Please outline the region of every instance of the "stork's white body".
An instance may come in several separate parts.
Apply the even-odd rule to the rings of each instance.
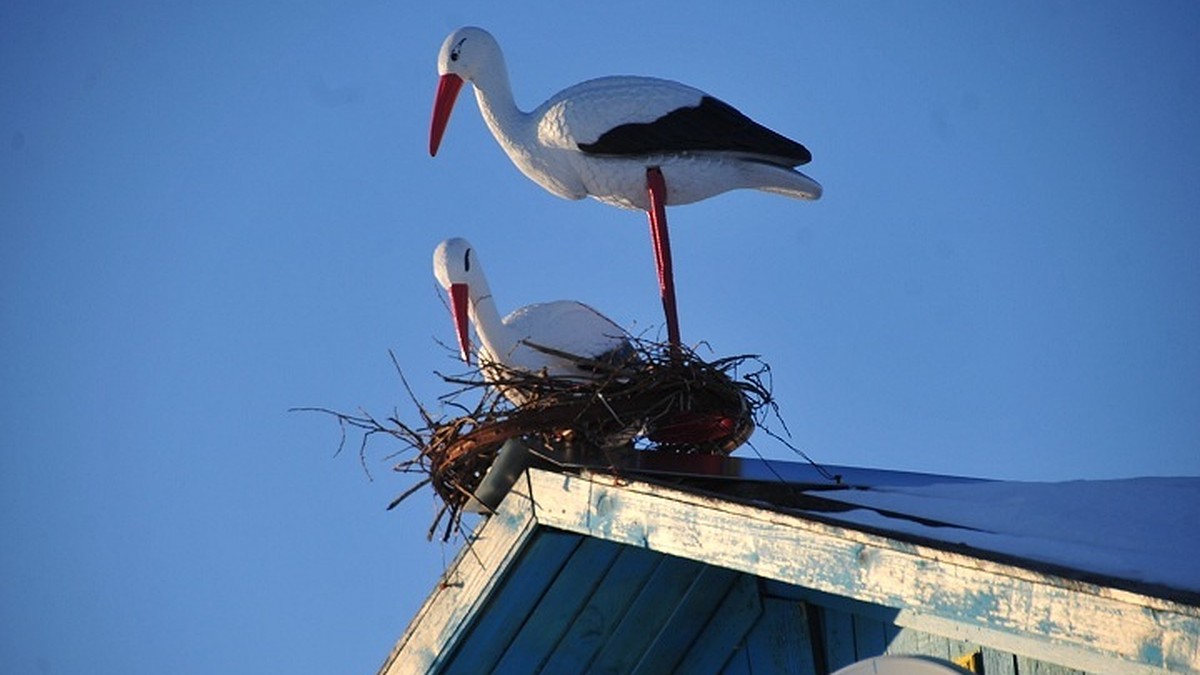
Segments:
[[[792,196],[811,198],[815,183],[798,173],[727,151],[663,152],[630,157],[590,154],[580,151],[579,146],[595,143],[607,131],[623,123],[651,123],[675,109],[699,106],[704,93],[673,81],[631,76],[602,78],[581,83],[558,94],[528,114],[506,105],[500,111],[483,88],[475,87],[476,97],[488,127],[511,160],[527,177],[557,196],[575,200],[590,196],[604,203],[628,209],[649,210],[645,172],[649,166],[659,166],[669,187],[666,205],[680,205],[696,202],[733,189],[749,188],[798,193]]]
[[[584,303],[567,300],[533,304],[519,308],[502,319],[477,256],[468,242],[460,237],[443,241],[435,250],[433,262],[435,276],[444,287],[451,291],[453,312],[463,359],[467,360],[470,348],[465,325],[468,318],[479,341],[478,357],[484,377],[494,382],[499,375],[490,364],[499,364],[508,369],[560,378],[590,379],[598,375],[594,369],[581,368],[579,362],[541,349],[545,348],[583,359],[610,362],[619,355],[626,357],[633,353],[628,334],[614,322]],[[520,392],[505,387],[504,395],[520,404],[525,398]]]
[[[645,173],[648,167],[660,167],[668,187],[666,205],[678,205],[699,201],[733,189],[758,189],[804,199],[818,199],[822,191],[819,184],[791,167],[808,161],[783,152],[775,142],[777,135],[739,114],[716,117],[697,112],[710,96],[697,89],[671,80],[630,76],[605,77],[582,82],[557,93],[531,112],[522,112],[514,100],[503,54],[492,36],[479,28],[461,28],[446,39],[439,57],[439,73],[472,82],[483,119],[503,150],[525,175],[555,195],[569,199],[593,198],[624,208],[649,210]],[[625,128],[635,137],[606,150],[592,151],[587,148],[623,125],[646,125],[640,129]],[[723,145],[722,137],[751,141]],[[453,95],[445,102],[439,97],[438,106],[451,106]],[[693,111],[676,121],[670,115]],[[442,129],[436,129],[438,143]]]
[[[511,312],[501,320],[490,297],[472,302],[471,320],[480,341],[478,357],[481,364],[498,363],[511,369],[563,378],[594,378],[594,371],[581,368],[578,362],[538,348],[544,348],[585,359],[605,359],[609,354],[629,348],[628,337],[623,329],[589,305],[576,301],[564,300],[527,305]]]

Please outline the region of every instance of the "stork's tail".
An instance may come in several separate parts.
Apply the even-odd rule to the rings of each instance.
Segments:
[[[758,189],[764,191],[798,199],[810,200],[817,200],[823,195],[823,188],[818,182],[804,174],[793,169],[783,169],[776,167],[764,167],[765,172],[769,172],[769,179],[764,181]]]
[[[801,172],[789,167],[774,163],[759,161],[747,161],[742,164],[742,171],[748,187],[797,199],[816,200],[822,196],[823,188],[818,182]]]

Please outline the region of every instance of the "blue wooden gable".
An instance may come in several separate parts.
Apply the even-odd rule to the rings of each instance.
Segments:
[[[893,613],[877,606],[814,593],[692,560],[548,529],[539,533],[437,673],[722,673],[726,674],[779,673],[813,675],[842,667],[869,657],[887,653],[926,655],[979,667],[977,671],[998,674],[1079,672],[980,645],[895,626]]]
[[[1101,672],[1114,673],[1193,672],[1200,670],[1200,610],[1194,604],[1150,596],[853,528],[751,502],[732,501],[681,486],[667,486],[594,473],[570,474],[531,468],[461,554],[394,649],[380,673],[825,673],[880,654],[921,654],[960,664],[970,672],[998,674]]]

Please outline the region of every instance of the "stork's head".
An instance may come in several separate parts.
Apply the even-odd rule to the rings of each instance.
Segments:
[[[439,81],[431,121],[429,149],[431,156],[435,156],[459,91],[466,80],[478,84],[478,77],[487,69],[503,68],[503,56],[497,43],[490,33],[477,27],[464,27],[455,31],[446,38],[439,53],[438,64]]]
[[[435,277],[450,296],[450,306],[461,357],[465,362],[470,363],[471,348],[469,330],[470,306],[476,296],[472,293],[485,292],[486,284],[477,261],[473,260],[472,248],[467,240],[460,238],[451,238],[442,242],[436,247],[433,258],[433,266]]]

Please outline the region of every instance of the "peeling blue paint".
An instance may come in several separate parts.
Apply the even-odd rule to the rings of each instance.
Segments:
[[[1162,665],[1164,660],[1164,656],[1161,644],[1154,642],[1148,641],[1141,644],[1139,648],[1139,658],[1143,663],[1151,665]]]
[[[596,496],[591,508],[588,512],[588,521],[587,525],[588,531],[600,534],[604,539],[612,539],[614,517],[620,514],[620,504],[616,496],[607,491],[601,491]]]
[[[985,590],[973,590],[967,592],[962,599],[964,605],[962,609],[971,616],[976,617],[986,617],[990,616],[997,611],[998,606],[998,599],[992,594]]]
[[[593,510],[598,516],[604,516],[610,513],[615,507],[615,505],[611,505],[612,500],[607,492],[601,492],[596,498],[594,503]]]
[[[501,511],[497,513],[505,530],[510,532],[514,532],[521,528],[526,521],[527,515],[523,513],[515,511]]]
[[[641,546],[644,548],[650,548],[649,535],[649,529],[642,529],[640,537]]]

